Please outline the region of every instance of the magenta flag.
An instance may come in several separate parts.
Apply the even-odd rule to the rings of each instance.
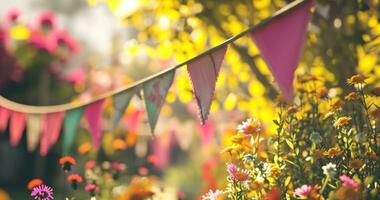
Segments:
[[[85,109],[84,114],[87,120],[88,124],[87,124],[89,132],[90,132],[95,149],[97,150],[100,148],[102,133],[102,109],[104,101],[104,98],[93,103],[88,105]]]
[[[212,141],[215,135],[216,131],[216,124],[214,122],[210,121],[209,121],[202,126],[199,126],[199,127],[201,142],[204,146],[207,145],[209,145]]]
[[[65,113],[63,112],[58,112],[54,113],[50,113],[42,115],[42,119],[41,123],[42,129],[40,145],[40,152],[41,156],[46,156],[48,152],[51,148],[57,141],[59,137]]]
[[[311,17],[311,8],[314,2],[310,0],[277,18],[269,22],[265,25],[256,30],[251,33],[251,37],[260,51],[262,57],[268,66],[285,98],[291,103],[293,96],[293,85],[294,73],[298,65],[303,49],[306,38],[307,28],[308,23]]]
[[[24,130],[26,121],[26,118],[27,114],[14,111],[11,113],[10,126],[10,141],[11,145],[16,146],[19,142],[22,137],[22,134]]]
[[[199,58],[195,60],[190,62],[187,67],[188,72],[190,77],[195,97],[199,108],[201,123],[204,124],[207,119],[212,99],[214,95],[215,86],[220,69],[225,54],[227,50],[227,44],[214,51]]]
[[[10,118],[11,111],[6,108],[0,106],[0,131],[3,132],[4,132],[7,127],[9,116]]]

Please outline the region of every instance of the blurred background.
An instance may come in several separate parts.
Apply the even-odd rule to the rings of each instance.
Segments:
[[[258,23],[291,1],[287,0],[257,0],[213,1],[185,0],[181,1],[137,0],[28,0],[0,1],[0,94],[10,100],[31,105],[50,105],[87,100],[111,90],[122,87],[142,78],[191,58],[241,32],[250,26]],[[158,122],[155,137],[151,137],[147,121],[143,100],[135,95],[117,130],[111,130],[110,119],[112,106],[107,102],[103,115],[105,127],[101,150],[97,153],[93,150],[87,130],[81,125],[70,153],[77,159],[80,166],[92,159],[102,163],[106,161],[118,161],[127,164],[127,175],[142,174],[141,169],[146,169],[150,175],[158,178],[162,190],[174,195],[183,194],[189,199],[194,199],[204,192],[219,185],[218,177],[225,173],[219,152],[220,148],[230,142],[225,139],[235,130],[236,124],[247,117],[252,116],[262,119],[265,126],[265,135],[273,133],[272,119],[276,117],[274,100],[278,94],[272,76],[251,39],[247,36],[240,39],[230,46],[217,83],[215,97],[211,107],[210,118],[204,128],[199,125],[197,106],[192,96],[192,90],[185,68],[177,70],[174,83],[169,92]],[[346,93],[346,79],[355,73],[376,74],[369,82],[378,84],[380,75],[379,57],[380,41],[380,0],[320,0],[315,8],[306,46],[297,74],[301,75],[310,73],[325,80],[327,86],[338,85],[344,89],[328,91],[333,95]],[[38,151],[27,152],[25,133],[18,147],[9,145],[9,129],[0,135],[0,188],[8,192],[12,199],[27,199],[30,193],[25,188],[29,180],[38,177],[53,186],[58,194],[62,193],[64,176],[57,161],[62,155],[62,145],[60,141],[56,144],[46,157],[41,157]]]

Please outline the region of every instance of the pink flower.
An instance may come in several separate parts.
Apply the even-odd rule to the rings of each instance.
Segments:
[[[69,72],[65,79],[68,82],[76,85],[79,84],[84,83],[84,82],[86,78],[86,74],[85,70],[81,67],[78,67]]]
[[[247,170],[240,170],[236,165],[232,164],[228,164],[227,167],[227,171],[231,177],[235,180],[243,182],[244,181],[248,180],[249,176],[249,171]]]
[[[11,9],[7,12],[6,17],[7,22],[10,24],[15,23],[19,18],[21,14],[21,13],[18,9],[14,8],[12,9]]]
[[[95,184],[87,184],[85,187],[85,191],[89,192],[91,196],[95,196],[96,192],[100,191],[99,190],[99,187]]]
[[[357,189],[361,186],[353,180],[348,176],[344,175],[340,176],[339,178],[342,182],[343,185],[346,186],[348,185],[349,186],[353,188],[353,189]]]
[[[51,53],[54,49],[55,48],[53,43],[51,43],[47,36],[46,36],[41,32],[38,30],[31,30],[31,34],[29,38],[28,39],[28,43],[32,46],[40,50],[43,50]]]
[[[37,27],[40,29],[46,29],[51,30],[55,28],[56,21],[55,14],[51,11],[42,11],[38,17],[37,22]]]
[[[202,196],[202,200],[216,200],[224,193],[220,190],[216,190],[215,192],[211,190],[209,192]]]
[[[243,133],[247,135],[255,134],[260,132],[261,128],[261,123],[258,119],[254,118],[250,118],[245,121],[242,122],[242,124],[238,125],[237,129],[239,133]]]
[[[33,199],[40,200],[50,200],[54,199],[53,194],[53,189],[50,187],[43,184],[41,185],[34,187],[31,193],[31,196],[35,198]]]
[[[302,186],[296,189],[295,190],[295,194],[301,196],[307,196],[311,193],[313,188],[311,187],[313,186],[307,185],[302,185]]]
[[[95,168],[96,166],[96,162],[94,160],[90,160],[86,162],[85,167],[85,168],[90,170]]]
[[[52,34],[52,41],[50,42],[54,43],[57,48],[61,48],[60,47],[68,49],[70,53],[75,54],[77,54],[79,51],[79,45],[77,41],[68,33],[64,31],[54,31]]]
[[[111,168],[116,171],[120,173],[124,173],[126,169],[126,166],[123,164],[118,162],[115,162],[111,163]]]

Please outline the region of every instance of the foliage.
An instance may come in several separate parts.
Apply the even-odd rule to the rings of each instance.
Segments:
[[[346,81],[352,86],[353,91],[342,99],[334,95],[326,88],[319,86],[324,82],[313,75],[299,77],[299,83],[303,86],[298,92],[298,101],[293,105],[289,105],[279,97],[278,104],[278,118],[273,121],[277,128],[276,133],[269,137],[261,136],[261,123],[256,119],[249,119],[238,127],[238,131],[229,139],[233,142],[221,152],[230,156],[227,166],[227,187],[219,196],[223,194],[230,199],[261,199],[276,193],[282,198],[313,199],[372,199],[380,197],[379,183],[380,179],[380,167],[379,163],[380,147],[379,127],[380,123],[380,109],[379,105],[380,87],[375,87],[366,83],[370,77],[362,75],[355,75]],[[208,194],[203,199],[210,198]]]

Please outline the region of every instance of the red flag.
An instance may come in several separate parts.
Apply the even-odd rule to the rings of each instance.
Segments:
[[[272,73],[285,98],[289,101],[291,101],[293,97],[293,85],[294,73],[299,63],[299,62],[306,38],[307,26],[311,16],[311,8],[314,2],[310,0],[277,18],[272,20],[267,24],[252,32],[251,37],[256,44],[262,56]]]
[[[9,109],[0,106],[0,131],[4,132],[6,128],[8,123],[8,119],[11,113]]]
[[[10,126],[10,141],[11,145],[16,146],[19,142],[22,137],[22,134],[25,127],[26,119],[26,115],[27,114],[14,111],[11,113]]]
[[[211,53],[203,56],[193,61],[188,64],[187,68],[192,84],[195,98],[196,98],[200,113],[201,123],[204,124],[208,116],[209,111],[212,100],[214,94],[215,86],[222,62],[227,49],[227,45],[225,45]]]
[[[102,115],[101,117],[102,111],[102,107],[104,102],[104,98],[93,103],[88,105],[85,109],[85,113],[84,114],[87,120],[88,124],[88,129],[91,135],[94,146],[97,151],[100,147],[100,145],[102,134]]]
[[[41,120],[42,129],[40,145],[40,153],[42,156],[46,156],[52,145],[54,145],[57,141],[59,137],[64,117],[64,112],[58,112],[54,113],[50,113],[42,115],[42,122]]]

